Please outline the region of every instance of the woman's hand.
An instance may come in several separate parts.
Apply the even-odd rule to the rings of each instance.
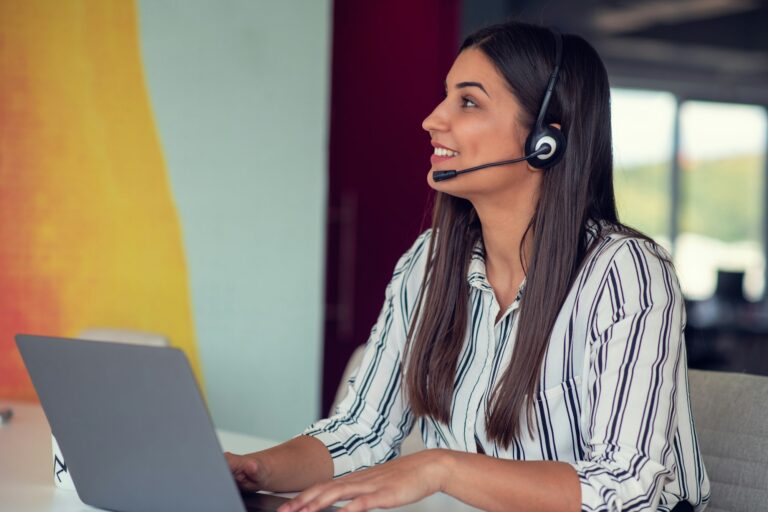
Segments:
[[[445,479],[449,469],[450,457],[448,450],[432,449],[395,459],[389,462],[350,474],[332,481],[312,486],[290,501],[279,508],[277,512],[314,512],[341,500],[352,500],[343,508],[343,512],[357,512],[377,508],[391,508],[415,502],[442,490]]]
[[[239,488],[244,491],[254,492],[264,488],[266,479],[266,468],[264,463],[258,457],[258,453],[254,453],[245,455],[237,455],[230,452],[225,452],[224,454],[230,469],[234,477]]]
[[[314,437],[302,435],[268,449],[243,455],[238,455],[228,452],[224,454],[237,485],[241,490],[251,492],[261,490],[273,492],[293,492],[307,488],[319,482],[330,481],[333,475],[333,461],[325,445]]]

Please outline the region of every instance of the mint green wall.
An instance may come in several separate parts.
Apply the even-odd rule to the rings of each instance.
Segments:
[[[331,0],[253,1],[249,0],[207,1],[139,0],[140,45],[148,89],[182,227],[192,294],[192,306],[209,407],[218,427],[282,440],[298,433],[319,415],[324,261],[324,227],[326,199]]]

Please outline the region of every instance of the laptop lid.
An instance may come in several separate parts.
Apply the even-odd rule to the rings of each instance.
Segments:
[[[17,334],[16,342],[82,501],[92,506],[120,511],[168,510],[201,511],[244,511],[245,507],[229,470],[211,420],[185,355],[176,348],[142,346]]]

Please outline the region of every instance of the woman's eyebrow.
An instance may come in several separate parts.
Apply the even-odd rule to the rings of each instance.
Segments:
[[[468,81],[464,82],[460,82],[455,85],[455,88],[458,89],[468,87],[478,87],[490,98],[489,94],[484,87],[480,82],[475,82]],[[448,89],[447,82],[444,82],[444,86],[446,90]]]

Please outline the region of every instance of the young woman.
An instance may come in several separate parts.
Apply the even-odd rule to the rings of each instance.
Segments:
[[[378,320],[371,333],[363,362],[335,416],[315,423],[303,435],[268,451],[240,456],[226,454],[233,472],[242,489],[305,490],[280,511],[314,511],[340,500],[351,500],[344,510],[396,507],[441,491],[484,510],[567,511],[703,510],[709,498],[709,485],[698,449],[689,402],[683,329],[685,318],[683,299],[669,256],[652,241],[618,222],[613,190],[609,86],[605,69],[594,49],[582,38],[520,23],[507,23],[486,28],[467,38],[446,78],[446,97],[422,123],[435,149],[427,179],[437,192],[432,225],[398,261]],[[427,449],[398,459],[399,444],[417,423]],[[448,172],[482,166],[477,172]]]

